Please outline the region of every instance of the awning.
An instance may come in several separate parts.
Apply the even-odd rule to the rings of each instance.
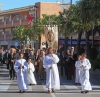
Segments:
[[[59,40],[59,45],[61,45],[65,44],[65,40]],[[77,44],[77,40],[72,40],[72,45],[76,45]],[[86,44],[86,43],[87,42],[82,40],[80,43],[81,45]],[[71,44],[71,40],[69,40],[67,42],[69,46]]]

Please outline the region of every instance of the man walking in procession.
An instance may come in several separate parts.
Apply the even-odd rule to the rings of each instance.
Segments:
[[[60,89],[60,83],[58,69],[57,64],[59,61],[59,59],[57,55],[53,53],[53,49],[51,48],[48,49],[48,54],[46,56],[44,60],[44,64],[46,68],[46,88],[48,88],[48,92],[50,95],[51,92],[55,92],[55,89],[58,90]]]
[[[26,61],[27,60],[23,59],[23,55],[21,52],[19,55],[20,58],[15,62],[14,69],[17,74],[17,80],[19,91],[20,89],[19,93],[24,93],[28,88],[27,75],[26,73],[28,66],[26,63]]]
[[[89,75],[89,71],[91,67],[90,61],[86,58],[86,54],[84,53],[80,56],[82,56],[81,63],[81,69],[80,76],[82,89],[81,93],[88,93],[91,89],[92,91],[92,89],[89,79],[90,78]]]

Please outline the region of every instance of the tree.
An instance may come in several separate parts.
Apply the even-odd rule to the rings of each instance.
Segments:
[[[25,33],[25,27],[23,26],[18,26],[20,27],[16,27],[14,32],[13,35],[13,39],[15,40],[19,40],[20,42],[20,48],[21,48],[24,40],[26,40]]]
[[[79,8],[80,5],[78,4],[76,5],[72,5],[69,10],[68,23],[69,21],[70,27],[69,25],[67,26],[68,30],[70,33],[71,34],[78,34],[77,44],[76,49],[77,54],[78,54],[80,47],[81,37],[83,32],[83,28],[82,21],[78,14],[77,15]]]
[[[65,37],[65,43],[64,48],[66,51],[68,44],[67,40],[68,42],[68,37],[70,33],[69,32],[67,28],[67,25],[69,25],[68,20],[69,11],[67,10],[63,10],[63,12],[59,12],[59,26],[60,24],[59,29],[60,35],[62,33]]]
[[[84,29],[86,33],[86,52],[88,56],[89,48],[89,41],[88,43],[89,39],[89,35],[92,31],[93,39],[91,40],[93,40],[92,44],[93,42],[92,47],[94,44],[94,29],[96,25],[96,23],[100,17],[100,9],[99,4],[100,6],[100,1],[98,0],[82,0],[79,2],[80,6],[80,10],[79,8],[80,12],[79,16],[81,17],[84,27]]]

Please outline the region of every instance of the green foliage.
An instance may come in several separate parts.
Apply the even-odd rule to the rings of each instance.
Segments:
[[[20,26],[14,29],[16,30],[13,32],[13,39],[16,40],[20,40],[21,41],[25,40],[25,27],[24,26]]]
[[[95,58],[97,59],[93,60],[90,61],[92,65],[93,70],[98,69],[100,69],[100,58]]]
[[[52,25],[58,25],[60,21],[58,16],[54,15],[49,15],[43,14],[43,18],[39,19],[38,19],[33,23],[33,27],[32,27],[34,31],[34,35],[36,40],[38,40],[42,33],[43,35],[44,33],[44,26],[47,25],[51,24]]]
[[[25,34],[25,38],[28,38],[26,36],[28,36],[30,40],[33,40],[34,38],[34,31],[32,27],[31,28],[27,27],[29,28],[25,28],[24,34]]]

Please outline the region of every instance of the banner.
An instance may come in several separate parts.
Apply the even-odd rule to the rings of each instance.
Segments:
[[[58,49],[58,26],[57,25],[53,25],[52,28],[50,25],[46,25],[44,28],[46,41],[47,41],[48,47],[52,47],[54,49]]]

